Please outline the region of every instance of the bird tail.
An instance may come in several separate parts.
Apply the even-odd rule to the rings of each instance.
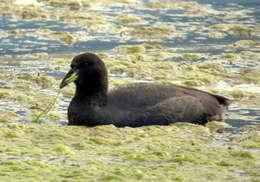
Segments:
[[[220,104],[226,108],[228,108],[228,107],[232,102],[233,101],[225,97],[218,95],[213,95],[212,93],[212,97],[213,96],[217,99]]]

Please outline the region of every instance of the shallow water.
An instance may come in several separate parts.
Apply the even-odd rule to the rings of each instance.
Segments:
[[[197,0],[200,3],[212,9],[208,15],[202,16],[187,16],[186,10],[180,9],[160,9],[160,10],[135,6],[101,5],[102,8],[90,10],[90,12],[101,13],[107,19],[110,24],[106,27],[102,26],[94,30],[91,26],[85,27],[80,25],[70,24],[61,20],[48,19],[43,21],[41,20],[25,20],[12,16],[0,16],[0,53],[1,57],[0,68],[1,74],[10,74],[14,76],[34,75],[49,76],[53,77],[59,81],[65,73],[64,66],[57,70],[55,66],[49,66],[52,60],[51,55],[56,58],[61,58],[68,55],[70,58],[77,53],[89,51],[111,53],[116,46],[123,45],[133,45],[145,43],[159,43],[171,48],[175,48],[175,53],[179,54],[190,53],[203,54],[204,56],[193,59],[192,62],[210,62],[220,64],[228,69],[232,72],[242,68],[259,68],[260,61],[254,60],[250,58],[238,61],[234,64],[216,59],[213,57],[225,53],[230,53],[234,54],[249,50],[242,47],[232,47],[233,43],[240,40],[245,40],[254,39],[256,42],[260,40],[260,31],[253,31],[252,35],[248,35],[236,36],[230,32],[227,33],[221,30],[223,37],[213,38],[209,36],[212,31],[209,27],[215,24],[242,24],[251,27],[259,26],[260,20],[260,2],[255,0],[246,1],[240,0],[219,1]],[[145,21],[140,24],[144,26],[157,25],[174,25],[179,33],[160,40],[151,38],[146,39],[128,35],[120,36],[116,30],[110,28],[124,26],[119,24],[114,18],[123,12],[125,14],[134,14],[140,17]],[[259,108],[253,109],[241,105],[231,107],[227,115],[226,122],[237,128],[250,124],[259,124],[260,120],[260,112]],[[73,43],[65,43],[53,37],[49,38],[36,33],[44,29],[56,32],[67,32],[77,37]],[[10,110],[21,116],[18,121],[29,120],[27,115],[30,111],[14,104],[9,100],[3,100],[0,106],[0,110]],[[70,99],[62,97],[59,105],[55,111],[65,114]],[[181,56],[172,56],[162,61],[168,61],[183,62],[188,61]],[[48,53],[47,57],[40,60],[36,57],[30,56],[33,53]],[[13,84],[5,80],[0,80],[0,86],[5,87]],[[39,91],[55,95],[57,92],[47,88]],[[254,53],[260,53],[260,48],[256,46],[248,49]],[[225,15],[231,11],[242,15]],[[21,30],[21,33],[9,33],[13,30]],[[63,119],[60,123],[64,124],[67,119]],[[43,6],[44,9],[52,8]]]
[[[183,35],[180,35],[160,42],[170,47],[179,48],[181,52],[191,52],[190,49],[194,49],[192,52],[206,52],[210,54],[217,54],[223,52],[230,52],[225,49],[225,45],[233,42],[237,40],[245,39],[245,37],[235,37],[231,35],[216,39],[205,36],[210,30],[203,28],[200,31],[200,27],[208,27],[216,23],[220,24],[237,23],[252,26],[260,24],[260,3],[254,0],[246,1],[241,0],[219,1],[215,2],[204,0],[198,0],[199,3],[210,4],[214,10],[218,11],[216,15],[212,16],[192,17],[187,17],[183,10],[152,10],[135,7],[128,8],[115,6],[110,6],[100,11],[108,16],[117,16],[122,12],[128,14],[137,14],[144,18],[144,20],[148,22],[143,25],[154,25],[160,23],[174,24]],[[118,45],[127,44],[137,44],[147,42],[133,38],[124,41],[114,31],[106,30],[98,30],[93,33],[90,30],[91,27],[84,27],[73,25],[60,21],[46,20],[48,21],[21,20],[10,17],[0,17],[0,43],[0,55],[18,55],[22,54],[39,52],[56,53],[54,54],[61,53],[89,51],[102,51],[111,49]],[[85,41],[79,40],[72,45],[66,45],[56,40],[43,39],[34,35],[39,29],[47,29],[61,32],[65,31],[74,34],[84,31],[90,40]],[[242,8],[246,13],[246,17],[225,17],[225,12],[229,11],[240,12]],[[12,30],[14,29],[22,29],[26,35],[22,36],[13,36],[3,34],[4,31]],[[191,31],[186,31],[193,26],[195,29]],[[256,39],[260,40],[259,34],[256,34]]]
[[[55,0],[0,0],[0,176],[0,181],[10,182],[19,181],[69,181],[73,182],[94,181],[160,181],[199,182],[204,181],[227,182],[242,182],[246,181],[259,182],[260,152],[259,148],[260,100],[260,6],[259,0],[197,0],[196,3],[189,1],[171,1],[157,4],[152,2],[165,2],[152,0],[95,0],[77,8],[78,2],[89,2],[78,0],[63,1]],[[68,70],[72,57],[86,51],[96,52],[104,61],[108,68],[110,88],[126,83],[141,82],[152,82],[166,84],[177,84],[193,87],[231,98],[233,102],[226,115],[226,121],[231,127],[224,123],[209,122],[206,126],[178,123],[167,126],[151,126],[135,128],[117,128],[111,125],[106,126],[88,127],[75,126],[65,127],[67,123],[66,111],[74,91],[73,83],[60,91],[58,87],[62,78]],[[76,3],[75,7],[66,5],[66,2]],[[38,122],[34,120],[44,111]],[[65,3],[57,7],[54,3]],[[43,110],[49,109],[48,114]]]

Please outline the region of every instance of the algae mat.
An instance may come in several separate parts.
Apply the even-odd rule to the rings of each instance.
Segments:
[[[0,110],[0,182],[66,181],[70,182],[91,181],[175,181],[179,182],[238,181],[259,182],[260,173],[259,130],[259,110],[260,92],[259,72],[260,59],[259,44],[260,33],[258,4],[251,1],[231,3],[227,0],[223,3],[219,1],[211,4],[183,1],[165,1],[151,2],[132,0],[103,1],[71,0],[66,1],[48,0],[12,1],[0,0],[0,53],[0,97],[1,101]],[[67,121],[65,113],[74,90],[72,85],[62,91],[59,101],[47,115],[40,118],[39,122],[31,122],[41,111],[51,104],[58,91],[57,87],[63,74],[67,71],[72,57],[81,52],[99,50],[98,54],[105,62],[109,69],[110,87],[132,82],[149,81],[167,84],[178,84],[191,86],[228,97],[234,101],[225,120],[238,129],[248,123],[257,125],[244,127],[243,131],[235,133],[212,127],[212,123],[206,127],[187,124],[176,124],[169,126],[155,126],[139,128],[116,128],[112,126],[102,126],[93,128],[61,126]],[[64,52],[68,55],[59,55]]]
[[[0,129],[1,140],[0,147],[0,181],[11,182],[50,181],[54,182],[63,181],[74,182],[87,181],[178,181],[182,182],[201,181],[216,181],[227,182],[246,181],[259,182],[260,153],[259,148],[259,126],[248,127],[242,135],[217,134],[206,127],[189,124],[180,124],[178,123],[170,126],[154,126],[138,128],[116,128],[113,126],[102,126],[90,128],[84,127],[70,127],[50,125],[1,124]]]

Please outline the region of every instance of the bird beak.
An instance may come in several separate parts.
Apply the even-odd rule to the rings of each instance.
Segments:
[[[78,70],[72,69],[65,75],[65,76],[60,84],[60,89],[64,88],[65,86],[72,82],[76,81],[79,75],[78,74]]]

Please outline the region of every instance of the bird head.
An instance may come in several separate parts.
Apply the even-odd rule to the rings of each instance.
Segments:
[[[65,76],[60,84],[60,88],[63,88],[69,84],[69,83],[74,82],[77,86],[82,85],[80,86],[98,87],[96,86],[107,84],[107,71],[105,65],[101,59],[96,55],[92,53],[85,53],[75,56],[73,59],[70,66],[71,68],[67,74]]]

